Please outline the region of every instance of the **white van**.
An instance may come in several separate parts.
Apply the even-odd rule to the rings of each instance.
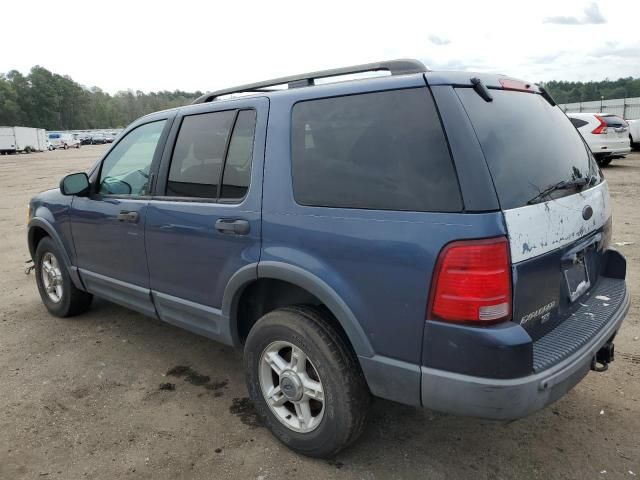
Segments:
[[[50,132],[48,136],[49,142],[49,150],[59,149],[76,148],[80,148],[80,140],[76,139],[73,135],[69,133],[59,132]]]

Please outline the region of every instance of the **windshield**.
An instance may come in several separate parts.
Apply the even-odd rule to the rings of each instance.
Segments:
[[[534,197],[543,200],[573,194],[578,190],[599,183],[600,177],[596,163],[577,130],[563,112],[546,101],[541,95],[507,90],[491,90],[493,102],[486,102],[472,88],[456,88],[457,92],[472,122],[490,170],[502,209],[516,208],[527,205]],[[560,182],[575,182],[575,188],[548,189]],[[596,178],[585,186],[577,179]],[[549,193],[540,197],[545,190]]]

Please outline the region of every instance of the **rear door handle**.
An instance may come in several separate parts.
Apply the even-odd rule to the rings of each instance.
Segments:
[[[250,230],[250,225],[247,220],[239,219],[218,219],[215,223],[215,229],[222,233],[227,233],[241,235],[247,235]]]
[[[118,221],[125,222],[136,223],[138,219],[138,213],[134,211],[128,211],[122,210],[116,217]]]

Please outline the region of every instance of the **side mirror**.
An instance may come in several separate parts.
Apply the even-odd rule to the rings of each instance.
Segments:
[[[82,172],[80,173],[75,173],[65,176],[60,183],[60,190],[63,195],[72,196],[79,196],[86,195],[89,191],[90,185],[88,177],[86,173]]]

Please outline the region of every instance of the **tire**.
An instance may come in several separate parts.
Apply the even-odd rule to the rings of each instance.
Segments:
[[[249,333],[244,350],[244,361],[249,395],[263,424],[268,427],[274,436],[289,448],[301,454],[312,457],[325,458],[331,457],[356,440],[363,430],[371,402],[371,398],[365,379],[355,355],[337,331],[333,329],[325,313],[313,307],[295,306],[278,309],[268,313],[258,320]],[[271,362],[281,368],[281,373],[277,374],[265,359],[277,351],[280,362]],[[270,387],[277,387],[279,394],[272,397],[275,406],[269,406],[264,392]],[[309,420],[305,425],[297,420],[305,402],[310,406],[306,410]],[[302,396],[297,405],[290,398],[293,392]],[[303,368],[294,358],[305,358]],[[322,400],[310,399],[309,394]],[[294,347],[298,353],[293,355]]]
[[[35,266],[36,282],[42,301],[49,312],[58,317],[71,317],[85,312],[90,306],[93,296],[86,292],[77,289],[71,280],[70,276],[62,260],[62,256],[57,246],[50,237],[45,237],[38,244],[35,256]],[[54,296],[47,292],[46,281],[50,286],[57,285],[61,287],[60,289],[55,288]],[[47,276],[46,271],[53,268],[52,276]]]
[[[612,162],[613,158],[611,157],[599,157],[601,158],[596,158],[597,164],[602,168],[606,167]]]
[[[63,147],[64,150],[67,150],[68,149],[68,145],[65,143]]]

